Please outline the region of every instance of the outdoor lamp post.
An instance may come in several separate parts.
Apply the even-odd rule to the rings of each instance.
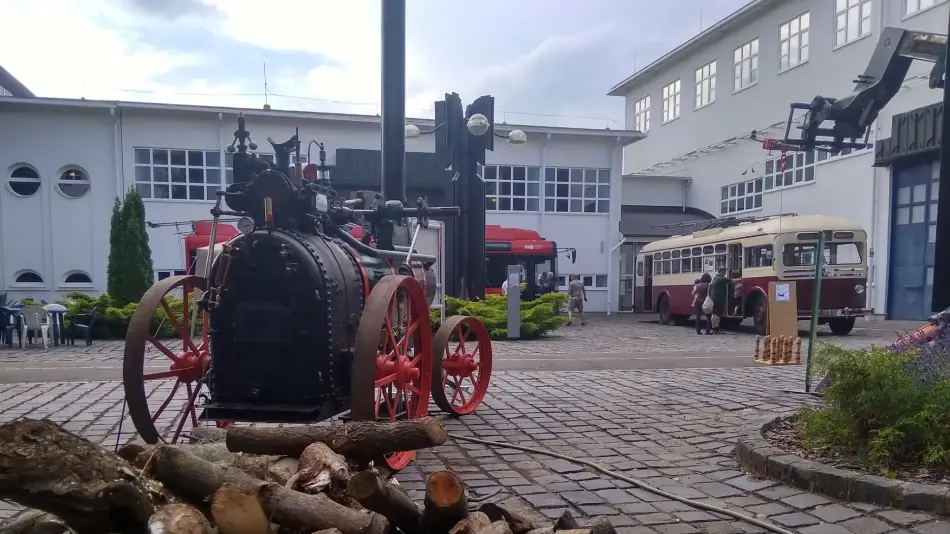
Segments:
[[[481,96],[463,110],[461,99],[457,93],[446,94],[444,100],[435,103],[435,127],[424,130],[413,124],[405,124],[405,138],[411,139],[430,134],[435,134],[435,152],[438,168],[452,169],[453,175],[448,202],[461,208],[461,215],[457,220],[447,222],[446,233],[446,276],[444,294],[470,299],[485,297],[485,183],[478,173],[478,164],[484,165],[486,151],[493,150],[495,137],[505,139],[510,146],[517,147],[527,142],[527,136],[522,130],[512,129],[506,134],[496,133],[494,121],[494,96]]]

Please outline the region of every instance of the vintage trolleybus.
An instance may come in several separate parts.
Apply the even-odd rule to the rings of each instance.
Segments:
[[[859,226],[842,218],[817,215],[783,215],[770,217],[716,221],[702,230],[649,243],[642,248],[637,258],[635,299],[641,310],[659,312],[661,324],[684,324],[694,313],[692,290],[695,280],[707,272],[713,277],[720,268],[725,268],[736,283],[737,291],[730,295],[723,327],[738,325],[744,318],[752,318],[757,331],[764,335],[767,325],[768,303],[767,296],[769,281],[792,281],[796,283],[798,319],[810,319],[816,250],[820,232],[824,232],[823,275],[819,305],[819,323],[829,325],[833,333],[843,336],[851,332],[857,318],[871,313],[866,304],[867,257],[866,234]]]

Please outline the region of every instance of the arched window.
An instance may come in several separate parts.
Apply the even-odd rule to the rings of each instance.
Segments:
[[[27,270],[19,272],[15,279],[15,284],[35,285],[39,285],[44,283],[43,279],[38,273],[34,271]]]
[[[80,271],[76,271],[68,274],[65,278],[64,282],[65,284],[80,285],[91,285],[92,281],[90,276],[84,272]]]
[[[15,194],[22,197],[29,197],[35,194],[40,188],[41,182],[39,174],[36,169],[28,165],[17,165],[12,171],[8,179],[8,185],[11,191]]]
[[[85,195],[90,189],[90,181],[86,172],[78,167],[68,167],[59,175],[58,187],[61,193],[69,198],[79,198]]]

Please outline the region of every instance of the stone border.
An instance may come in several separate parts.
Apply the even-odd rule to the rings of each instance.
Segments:
[[[950,517],[950,490],[947,486],[900,481],[831,466],[807,459],[772,446],[765,437],[765,433],[779,422],[798,417],[797,416],[773,417],[763,423],[760,419],[753,427],[745,429],[739,436],[736,451],[736,458],[740,465],[757,475],[777,480],[803,490],[821,494],[845,502],[857,501],[908,510],[924,511]]]

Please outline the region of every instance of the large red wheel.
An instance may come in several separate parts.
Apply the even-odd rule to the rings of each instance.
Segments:
[[[151,287],[142,298],[131,319],[126,336],[123,366],[123,383],[129,414],[138,433],[145,442],[151,444],[163,441],[174,443],[178,441],[189,422],[191,427],[198,425],[196,406],[202,387],[202,380],[211,363],[206,313],[193,308],[195,290],[205,291],[206,279],[196,276],[177,276],[163,279]],[[176,333],[176,338],[160,340],[155,337],[156,321],[160,324],[168,323]],[[167,370],[145,373],[145,364],[148,356],[149,368],[159,367],[166,358],[169,362]],[[183,298],[182,311],[173,310],[170,298]],[[193,320],[200,314],[203,318],[201,331],[195,331]],[[164,312],[157,315],[159,308]]]
[[[428,305],[421,287],[414,278],[407,276],[387,275],[378,282],[367,299],[357,332],[350,395],[351,417],[356,420],[394,420],[419,418],[427,416],[432,374],[432,339]],[[415,451],[398,452],[381,459],[393,470],[403,469],[414,459]]]
[[[437,406],[445,412],[457,415],[471,414],[482,402],[487,391],[490,379],[492,362],[492,351],[489,333],[483,323],[474,317],[462,316],[451,316],[441,325],[434,338],[433,346],[434,350],[432,384],[432,396]]]

